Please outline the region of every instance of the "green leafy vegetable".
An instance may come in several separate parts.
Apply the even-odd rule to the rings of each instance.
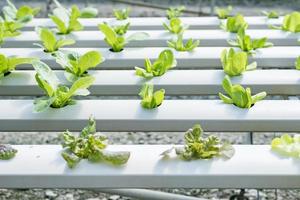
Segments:
[[[15,6],[10,0],[7,0],[7,4],[9,5],[3,7],[2,11],[5,19],[5,21],[16,21],[25,23],[28,22],[35,16],[39,13],[40,9],[41,8],[33,8],[29,6],[25,5],[26,6],[21,6],[18,10]]]
[[[225,49],[222,51],[221,56],[221,61],[223,69],[226,74],[230,76],[237,76],[248,70],[252,70],[256,69],[257,64],[258,63],[254,62],[248,65],[248,57],[247,53],[243,52],[235,52],[233,48],[229,48],[231,49],[228,51]]]
[[[94,81],[94,77],[90,76],[83,77],[74,82],[70,88],[66,86],[60,84],[59,80],[53,71],[44,63],[40,61],[35,61],[37,62],[33,62],[33,66],[36,71],[36,75],[35,77],[38,84],[40,88],[44,90],[47,96],[39,98],[34,101],[34,112],[42,112],[50,107],[55,108],[60,108],[64,107],[68,105],[72,105],[76,103],[72,98],[74,96],[79,96],[77,95],[86,96],[90,93],[87,89]]]
[[[154,88],[153,84],[147,83],[145,84],[144,84],[139,94],[139,95],[142,99],[141,104],[143,108],[150,109],[156,108],[161,105],[164,99],[165,91],[164,89],[160,89],[160,90],[154,92]]]
[[[282,25],[283,26],[269,26],[272,28],[281,30],[291,32],[296,33],[300,32],[300,12],[292,12],[291,14],[285,15]]]
[[[139,68],[140,67],[135,67],[136,73],[136,75],[146,78],[151,78],[154,76],[161,76],[166,73],[169,69],[176,67],[177,63],[172,51],[170,50],[163,50],[159,55],[158,59],[152,64],[149,58],[145,59],[145,69]]]
[[[14,158],[12,157],[16,157],[15,156],[18,151],[11,146],[12,145],[6,144],[0,144],[0,160],[8,160]]]
[[[16,22],[5,22],[0,20],[0,45],[3,44],[6,38],[15,37],[21,34],[20,32],[16,30],[16,28],[14,24]],[[11,29],[13,28],[13,30],[9,30]],[[13,25],[13,27],[10,26]]]
[[[287,156],[293,157],[300,158],[300,135],[294,135],[294,137],[289,136],[291,135],[285,134],[280,137],[280,138],[278,137],[273,139],[271,143],[271,146],[272,150],[282,155]]]
[[[163,23],[163,25],[167,31],[168,30],[171,33],[177,34],[181,33],[189,27],[187,25],[183,25],[180,19],[178,18],[173,18],[169,21],[169,25],[168,25],[165,23]]]
[[[200,40],[196,40],[194,41],[191,37],[184,45],[183,40],[183,34],[178,34],[177,36],[177,40],[175,40],[167,41],[168,46],[171,48],[173,48],[178,51],[191,51],[197,47],[199,46],[200,42]]]
[[[300,70],[300,56],[298,57],[297,58],[295,64],[295,66],[297,70]]]
[[[262,11],[262,15],[263,13],[267,18],[272,19],[280,18],[279,17],[279,13],[275,11],[269,11],[271,12],[266,11]]]
[[[129,14],[131,10],[130,8],[126,8],[124,9],[114,9],[113,12],[114,15],[117,20],[124,20],[128,19],[129,15]]]
[[[227,75],[224,79],[222,84],[223,88],[228,95],[229,96],[226,96],[221,93],[219,93],[219,96],[221,100],[223,100],[224,103],[229,104],[233,104],[238,107],[243,108],[249,108],[255,104],[257,102],[265,98],[267,94],[264,92],[259,93],[253,96],[251,96],[251,89],[249,88],[244,89],[241,85],[232,85],[232,84],[229,77]]]
[[[228,6],[227,8],[221,8],[217,7],[216,6],[215,11],[219,19],[227,19],[230,15],[232,11],[232,6]]]
[[[171,7],[166,10],[166,15],[169,20],[175,18],[179,18],[182,14],[182,13],[185,9],[185,7],[183,6],[179,6],[181,7]]]
[[[121,36],[127,33],[127,32],[129,28],[130,24],[129,22],[124,25],[119,25],[113,26],[113,30],[116,31],[114,32]]]
[[[37,30],[36,31],[39,36],[41,41],[42,41],[43,45],[37,44],[36,44],[44,49],[44,52],[51,53],[58,51],[61,47],[70,45],[75,44],[75,40],[71,39],[64,39],[66,38],[57,39],[55,33],[49,29],[47,28],[37,28]]]
[[[59,52],[55,53],[56,61],[58,63],[65,69],[65,75],[67,80],[71,82],[76,82],[79,78],[88,76],[88,74],[87,70],[94,68],[104,61],[104,59],[100,53],[96,51],[89,51],[82,55],[79,55],[79,54],[75,52],[65,53]]]
[[[83,29],[83,27],[79,21],[78,19],[80,18],[81,14],[80,10],[79,9],[76,5],[71,6],[71,10],[69,10],[65,8],[56,0],[54,0],[57,6],[58,7],[53,10],[53,14],[49,16],[56,25],[58,30],[59,35],[60,34],[68,34],[74,31],[78,31]]]
[[[134,33],[129,36],[126,38],[117,34],[114,29],[107,24],[105,23],[103,23],[98,26],[100,30],[105,36],[105,42],[111,47],[111,51],[115,52],[119,52],[123,50],[125,45],[131,41],[138,40],[143,40],[150,36],[147,33],[141,32]]]
[[[234,33],[237,33],[241,28],[243,29],[247,29],[248,25],[248,24],[244,19],[244,17],[240,14],[235,15],[237,16],[229,17],[227,18],[226,23],[221,22],[221,28],[226,31]]]
[[[185,143],[184,147],[174,147],[170,149],[167,150],[160,155],[165,156],[169,155],[175,148],[175,150],[176,154],[185,160],[206,159],[211,159],[215,157],[222,157],[228,159],[229,159],[234,155],[235,151],[233,147],[233,146],[226,142],[223,145],[220,141],[216,136],[209,136],[208,138],[204,138],[202,137],[203,133],[203,129],[201,128],[200,124],[197,124],[193,126],[193,128],[188,130],[184,135]]]
[[[236,40],[228,40],[228,43],[233,46],[235,47],[239,47],[242,50],[250,54],[256,52],[254,51],[260,48],[265,48],[273,46],[273,44],[269,42],[267,42],[267,37],[265,37],[258,39],[251,39],[250,36],[245,34],[245,29],[241,28],[238,32],[236,38],[237,36]]]
[[[106,162],[111,163],[115,165],[121,165],[126,164],[130,156],[130,152],[126,151],[111,151],[105,150],[108,144],[108,140],[106,136],[102,134],[96,132],[96,121],[91,117],[89,120],[88,124],[81,132],[77,138],[75,135],[68,131],[63,132],[62,135],[63,141],[62,145],[64,149],[62,153],[62,156],[65,160],[70,168],[74,168],[82,159],[87,159],[92,162]]]
[[[80,18],[94,18],[98,16],[98,10],[96,8],[92,7],[87,7],[83,8],[80,12],[81,13]]]
[[[6,75],[11,74],[9,73],[16,69],[16,65],[17,66],[21,64],[30,64],[35,60],[37,59],[33,58],[21,58],[13,56],[11,57],[7,57],[3,54],[0,54],[0,78],[2,78]]]

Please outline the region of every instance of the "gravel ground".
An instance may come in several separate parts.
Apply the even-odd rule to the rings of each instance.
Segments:
[[[63,189],[50,189],[44,190],[40,189],[32,190],[14,190],[0,189],[0,200],[38,200],[42,199],[49,200],[110,200],[131,199],[117,195],[111,195],[93,191],[85,190]],[[109,138],[111,143],[118,144],[183,144],[183,133],[161,133],[153,132],[149,133],[139,132],[119,132],[115,133],[105,133]],[[279,10],[283,13],[292,11],[300,8],[300,0],[283,1],[279,0],[257,1],[231,1],[216,1],[218,5],[224,5],[227,3],[234,5],[234,13],[240,12],[246,15],[258,15],[260,10],[270,10],[274,9]],[[0,133],[0,143],[23,144],[60,144],[59,133]],[[163,191],[194,196],[206,199],[228,199],[230,196],[239,192],[239,190],[199,189],[164,189]],[[300,199],[300,190],[259,190],[259,198],[263,200],[278,199],[287,200]],[[185,4],[188,9],[193,10],[200,11],[208,15],[210,12],[210,5],[208,1],[195,1],[176,1],[166,0],[162,2],[166,5],[173,5]],[[90,5],[98,7],[100,11],[100,16],[110,17],[112,8],[120,7],[124,7],[124,4],[117,3],[113,1],[96,1],[101,3],[95,4],[96,0],[82,1],[80,2],[90,2]],[[150,8],[131,6],[133,11],[130,16],[164,16],[164,11]],[[213,133],[217,135],[222,139],[227,140],[234,144],[240,144],[246,141],[247,133]],[[269,144],[272,139],[275,135],[280,135],[280,133],[254,133],[254,144]],[[18,5],[26,3],[33,5],[42,7],[43,11],[40,16],[47,16],[46,10],[45,1],[28,0],[20,1],[15,1]],[[192,96],[182,96],[178,97],[169,97],[169,99],[215,99],[217,96],[208,96],[204,97]],[[250,189],[246,191],[246,196],[250,199],[257,199],[258,190]],[[162,1],[152,0],[146,2],[155,3],[161,5]],[[274,99],[284,99],[284,97],[278,96],[268,97]],[[6,1],[0,0],[0,8],[4,5]],[[74,3],[74,1],[61,1],[63,2]],[[76,3],[83,7],[83,3]],[[190,14],[184,14],[187,16],[193,16]],[[0,97],[1,98],[12,98],[10,97]],[[124,98],[133,98],[131,97],[121,97]],[[98,97],[89,97],[92,98],[100,98]],[[103,97],[106,98],[113,98],[111,97]],[[205,133],[208,135],[212,133]]]

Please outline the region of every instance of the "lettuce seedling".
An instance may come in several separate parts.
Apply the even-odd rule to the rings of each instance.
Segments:
[[[300,56],[298,57],[297,58],[295,64],[295,68],[298,70],[300,70]]]
[[[16,157],[15,156],[18,151],[10,145],[8,144],[0,144],[0,160],[8,160],[14,158],[12,157]]]
[[[88,123],[88,124],[81,132],[78,137],[68,131],[68,130],[62,133],[63,142],[62,145],[63,149],[62,156],[65,160],[70,168],[74,168],[82,159],[86,159],[92,162],[106,162],[111,163],[115,165],[121,165],[126,164],[130,156],[130,152],[126,151],[110,151],[105,149],[108,145],[108,140],[106,136],[102,134],[96,132],[96,122],[91,116]]]
[[[114,9],[113,12],[114,15],[117,20],[125,20],[129,18],[129,14],[131,10],[130,8],[127,8],[123,9]]]
[[[178,7],[171,7],[166,10],[166,15],[167,19],[171,20],[171,19],[175,18],[179,18],[182,14],[182,13],[186,8],[184,6],[180,6]]]
[[[228,6],[227,8],[221,8],[217,7],[216,6],[215,11],[219,19],[227,19],[230,15],[232,11],[232,6]]]
[[[13,56],[11,57],[7,57],[3,54],[0,54],[0,79],[7,75],[8,75],[13,71],[14,71],[17,66],[23,64],[32,64],[33,61],[37,59],[33,58],[21,58]]]
[[[300,158],[300,136],[299,134],[292,136],[294,137],[289,136],[291,135],[285,134],[280,137],[274,138],[271,143],[271,146],[272,150],[282,155],[287,156],[298,158]]]
[[[228,40],[228,42],[231,46],[238,47],[242,50],[250,54],[255,53],[255,49],[256,50],[260,48],[266,48],[271,47],[274,45],[271,43],[266,41],[269,39],[266,37],[265,37],[258,39],[251,39],[251,37],[250,36],[245,34],[245,29],[241,28],[238,32],[236,38],[236,40]]]
[[[80,18],[94,18],[98,16],[98,10],[96,8],[92,7],[87,7],[83,8],[80,12],[81,13]]]
[[[177,63],[172,51],[170,50],[165,50],[160,53],[158,59],[152,64],[149,58],[145,59],[145,69],[143,69],[139,67],[135,67],[137,77],[138,76],[140,76],[146,78],[151,78],[155,76],[161,76],[166,73],[169,69],[176,67]]]
[[[244,89],[241,85],[232,85],[232,84],[229,77],[227,75],[223,80],[222,84],[223,88],[228,95],[229,96],[226,96],[219,92],[219,96],[222,101],[227,104],[233,104],[238,107],[243,108],[248,108],[252,107],[255,103],[265,98],[267,94],[264,92],[259,93],[253,96],[251,96],[251,89],[249,88]]]
[[[291,14],[285,15],[282,25],[283,26],[273,26],[275,25],[270,26],[271,28],[276,29],[282,30],[284,31],[296,33],[300,32],[300,12],[292,12]]]
[[[83,77],[74,82],[70,88],[66,86],[60,84],[59,80],[53,71],[44,63],[40,61],[35,61],[37,62],[33,62],[33,66],[36,71],[36,75],[35,77],[39,87],[45,91],[46,95],[47,96],[39,98],[34,101],[34,112],[42,112],[50,107],[55,108],[60,108],[64,107],[68,105],[72,105],[76,103],[72,98],[74,96],[87,96],[90,92],[86,89],[94,82],[95,78],[90,76]]]
[[[271,12],[266,11],[262,11],[262,14],[266,16],[266,17],[270,19],[274,19],[279,18],[279,13],[276,11],[269,11]]]
[[[148,34],[143,32],[139,32],[132,34],[126,38],[124,36],[118,35],[112,27],[110,27],[107,23],[103,23],[98,26],[100,30],[105,36],[105,41],[111,48],[110,50],[113,52],[119,52],[123,50],[125,45],[131,41],[138,40],[143,40],[150,36]]]
[[[257,65],[256,61],[248,65],[248,57],[247,53],[243,52],[235,52],[233,48],[229,48],[231,49],[228,52],[225,48],[222,52],[221,55],[221,61],[223,69],[226,74],[230,76],[236,76],[240,75],[245,71],[252,70],[256,69]]]
[[[178,18],[173,18],[169,21],[169,25],[168,25],[165,23],[163,23],[163,25],[167,31],[168,30],[171,33],[175,34],[179,34],[181,33],[188,28],[188,26],[183,24],[182,23],[180,19]]]
[[[5,19],[5,21],[17,21],[25,23],[28,22],[35,16],[40,12],[40,8],[33,8],[29,6],[25,5],[26,6],[21,6],[18,10],[16,7],[10,0],[6,0],[8,5],[3,7],[2,11]]]
[[[224,30],[232,33],[236,33],[242,28],[247,30],[248,24],[244,19],[244,17],[240,14],[235,15],[237,16],[229,17],[227,18],[226,23],[222,22],[220,27]]]
[[[130,26],[130,23],[129,22],[124,25],[117,25],[112,27],[115,32],[119,35],[121,36],[127,33],[128,30]]]
[[[79,9],[76,5],[71,6],[71,10],[69,10],[63,7],[58,1],[54,0],[57,6],[58,7],[53,10],[53,15],[51,15],[49,16],[56,25],[58,30],[58,34],[68,34],[72,32],[73,31],[78,31],[83,29],[83,27],[79,21],[78,19],[80,18],[81,14],[80,10]]]
[[[145,83],[147,84],[144,84],[139,94],[139,95],[142,99],[141,104],[142,107],[147,109],[151,109],[159,107],[162,103],[164,99],[165,94],[165,90],[164,89],[160,89],[160,90],[154,92],[154,88],[153,84],[149,83]]]
[[[170,48],[174,48],[177,51],[191,51],[195,49],[200,44],[200,40],[196,40],[194,41],[191,37],[184,45],[183,40],[183,35],[182,33],[177,35],[177,40],[174,39],[170,41],[167,41],[167,43]]]
[[[165,156],[167,156],[174,150],[179,157],[185,160],[207,159],[211,159],[215,157],[222,157],[228,159],[230,159],[235,153],[235,151],[232,145],[227,142],[226,142],[222,144],[218,137],[214,136],[209,136],[208,138],[204,138],[203,135],[204,132],[200,125],[201,124],[197,124],[187,131],[186,132],[184,136],[185,142],[185,143],[184,147],[172,147],[172,148],[165,151],[160,155]]]
[[[5,22],[0,20],[0,45],[4,43],[5,39],[8,38],[15,37],[21,34],[20,32],[15,29],[18,27],[14,26],[15,22]],[[15,30],[8,30],[10,29],[14,28],[13,29]]]
[[[36,31],[39,36],[41,41],[42,41],[43,45],[39,44],[34,44],[44,49],[44,52],[48,53],[52,53],[58,51],[61,47],[70,45],[75,44],[75,40],[71,39],[66,39],[64,38],[58,39],[53,31],[47,28],[37,28]]]
[[[58,63],[65,69],[65,76],[68,81],[73,82],[74,82],[82,77],[84,77],[88,76],[88,70],[92,68],[94,68],[104,61],[104,59],[100,53],[96,51],[90,51],[86,53],[82,55],[81,55],[75,52],[66,53],[60,52],[55,53],[56,61]]]

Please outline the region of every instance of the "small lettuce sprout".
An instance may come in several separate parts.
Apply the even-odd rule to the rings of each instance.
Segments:
[[[249,88],[244,89],[241,85],[232,85],[232,84],[229,77],[227,75],[224,79],[222,84],[223,88],[228,95],[229,96],[226,96],[219,92],[219,96],[222,101],[227,104],[233,104],[238,107],[243,108],[250,108],[257,102],[265,98],[267,94],[264,92],[259,93],[253,96],[251,96],[251,89]]]
[[[296,158],[300,158],[300,136],[299,134],[292,136],[294,137],[289,136],[291,135],[285,134],[280,137],[277,137],[272,140],[271,145],[272,150],[284,156],[287,156]]]
[[[129,22],[124,25],[119,25],[113,26],[113,30],[119,35],[121,36],[127,33],[128,30],[130,26],[130,23]]]
[[[270,12],[266,11],[262,11],[263,16],[264,15],[269,19],[274,19],[279,18],[279,13],[276,11],[268,11]]]
[[[178,18],[173,18],[169,21],[169,25],[168,25],[165,23],[163,23],[163,25],[167,31],[168,30],[170,33],[177,34],[181,33],[189,27],[186,25],[182,24],[181,20]]]
[[[49,16],[56,25],[56,26],[58,30],[58,34],[68,34],[74,31],[78,31],[83,29],[83,27],[79,21],[78,19],[80,18],[81,14],[79,8],[75,5],[74,4],[71,8],[71,10],[69,10],[63,7],[58,1],[54,0],[57,6],[58,7],[53,10],[53,14]]]
[[[296,33],[300,32],[300,12],[292,12],[291,14],[285,15],[282,25],[283,26],[273,26],[275,25],[270,26],[271,28],[276,29],[282,30],[284,31]]]
[[[89,51],[82,55],[81,55],[75,52],[66,53],[60,52],[55,53],[56,61],[58,63],[65,69],[65,76],[67,80],[71,82],[75,82],[76,81],[82,77],[84,77],[88,76],[88,70],[92,68],[94,68],[104,61],[104,59],[100,53],[96,51]]]
[[[165,94],[165,90],[164,89],[160,89],[160,90],[154,92],[154,88],[153,84],[149,83],[145,83],[147,84],[144,84],[139,94],[139,95],[142,99],[141,104],[142,107],[148,109],[153,109],[159,107],[162,103],[164,99]]]
[[[80,18],[94,18],[98,16],[98,10],[96,8],[92,7],[87,7],[83,8],[80,12],[81,13]]]
[[[177,51],[192,51],[197,47],[199,46],[200,42],[200,40],[196,40],[194,41],[191,37],[184,45],[183,40],[183,35],[182,33],[177,35],[177,40],[174,39],[170,41],[167,41],[168,46],[171,48],[175,49]]]
[[[105,162],[110,163],[114,165],[122,165],[126,164],[130,156],[130,152],[126,151],[110,151],[105,149],[108,145],[108,140],[106,136],[102,134],[96,132],[96,122],[94,118],[90,117],[88,124],[81,132],[78,137],[68,131],[68,130],[62,133],[62,137],[63,141],[62,145],[63,149],[62,154],[61,154],[65,161],[66,161],[69,168],[74,168],[82,159],[86,159],[91,162]]]
[[[66,39],[64,38],[58,39],[53,31],[47,28],[37,28],[36,31],[39,36],[41,41],[42,41],[42,45],[40,44],[34,44],[44,49],[44,52],[48,53],[52,53],[58,51],[61,47],[70,45],[75,44],[75,40],[71,39]]]
[[[8,160],[14,158],[12,157],[16,157],[15,156],[18,151],[10,145],[8,144],[0,144],[0,160]]]
[[[232,11],[232,6],[227,6],[227,8],[221,8],[217,7],[216,6],[215,11],[219,19],[227,19],[230,15]]]
[[[169,69],[176,67],[177,63],[172,51],[170,50],[165,50],[160,53],[158,59],[152,64],[149,58],[145,59],[145,69],[143,69],[139,67],[135,67],[137,77],[138,76],[140,76],[146,78],[151,78],[155,76],[161,76],[166,73]]]
[[[127,8],[123,9],[114,9],[113,12],[114,15],[117,20],[125,20],[129,18],[129,15],[131,10],[130,8]]]
[[[86,89],[94,82],[95,78],[90,76],[83,77],[74,82],[70,88],[66,86],[60,84],[59,80],[53,71],[44,63],[40,61],[35,61],[37,62],[33,62],[33,66],[36,71],[36,75],[35,77],[39,87],[45,91],[46,95],[47,96],[39,98],[34,101],[34,112],[42,112],[46,110],[50,107],[55,108],[60,108],[64,107],[68,105],[72,105],[76,103],[72,98],[74,96],[87,96],[90,92]]]
[[[300,56],[298,57],[297,58],[295,64],[295,68],[298,70],[300,70]]]
[[[107,23],[103,23],[98,26],[100,30],[105,36],[105,42],[111,47],[111,51],[114,52],[119,52],[123,50],[125,45],[131,41],[138,40],[143,40],[149,37],[149,35],[148,34],[143,32],[139,32],[132,34],[126,38],[123,36],[118,35],[112,27],[110,27]]]
[[[228,32],[235,33],[237,33],[241,28],[243,29],[247,29],[248,25],[248,24],[244,19],[243,15],[239,14],[235,15],[237,16],[229,17],[227,18],[226,22],[221,22],[221,26],[220,27],[224,30]]]
[[[236,36],[236,40],[228,40],[228,42],[231,46],[238,47],[243,51],[248,53],[251,54],[256,52],[254,51],[260,48],[266,48],[271,47],[274,45],[271,43],[266,41],[269,39],[266,37],[265,37],[258,39],[251,39],[251,37],[250,36],[245,34],[245,29],[241,28],[238,32]]]
[[[210,136],[206,138],[202,137],[204,132],[200,125],[201,124],[197,124],[187,131],[186,132],[184,136],[185,142],[185,143],[184,147],[172,147],[172,148],[165,151],[160,155],[165,156],[169,156],[170,152],[171,154],[174,149],[176,154],[176,155],[185,160],[207,159],[211,159],[215,157],[221,157],[226,159],[230,159],[235,154],[235,150],[232,145],[227,142],[226,142],[222,144],[218,137],[214,136]]]
[[[230,76],[236,76],[240,75],[244,72],[249,70],[253,70],[256,69],[258,63],[254,62],[248,65],[248,57],[247,53],[243,52],[235,52],[233,48],[230,48],[228,52],[225,48],[222,52],[221,55],[221,61],[223,69],[226,74]]]
[[[171,7],[166,10],[166,15],[167,19],[171,20],[171,19],[175,18],[179,18],[182,14],[182,13],[185,9],[185,7],[184,6],[181,6],[177,7]]]
[[[6,0],[8,5],[3,7],[2,11],[4,16],[5,21],[16,21],[25,23],[28,22],[35,16],[40,12],[40,8],[33,8],[29,6],[21,6],[18,10],[15,6],[10,0]]]
[[[17,66],[23,64],[32,64],[33,61],[37,59],[33,58],[21,58],[13,56],[11,57],[6,57],[5,55],[1,54],[0,55],[0,79],[7,75],[8,75],[13,71],[14,71]]]
[[[16,25],[15,22],[4,22],[0,20],[0,45],[4,43],[5,39],[8,38],[15,37],[21,34],[20,32],[16,30],[19,26],[14,26]],[[21,27],[23,27],[22,25]],[[12,30],[13,29],[15,30]]]

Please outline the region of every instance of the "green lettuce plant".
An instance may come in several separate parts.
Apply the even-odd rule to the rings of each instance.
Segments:
[[[172,51],[170,50],[163,50],[159,55],[158,59],[152,64],[149,58],[145,59],[144,66],[145,64],[145,69],[139,67],[135,67],[137,77],[138,76],[140,76],[146,78],[151,78],[155,76],[161,76],[166,73],[169,69],[176,67],[177,63]]]
[[[104,61],[104,59],[100,53],[96,51],[89,51],[82,55],[81,55],[75,52],[66,53],[60,52],[55,53],[56,61],[58,63],[65,69],[65,76],[67,80],[71,82],[75,82],[76,81],[82,77],[85,77],[89,75],[88,72],[89,69],[94,68]]]
[[[171,48],[175,49],[177,51],[192,51],[197,47],[199,46],[200,42],[200,40],[196,40],[194,41],[191,37],[184,45],[183,39],[183,35],[182,33],[177,35],[177,39],[174,39],[170,41],[167,41],[168,46]]]
[[[300,70],[300,56],[298,57],[297,58],[295,64],[295,68],[298,70]]]
[[[33,61],[37,59],[33,58],[23,58],[14,56],[8,57],[7,58],[4,54],[0,54],[0,79],[9,74],[13,71],[14,71],[17,66],[23,64],[32,64]]]
[[[160,90],[154,92],[154,88],[153,84],[149,83],[145,83],[147,84],[144,84],[139,94],[139,95],[142,99],[141,104],[142,107],[148,109],[153,109],[159,107],[162,103],[164,99],[165,94],[165,90],[164,89],[160,89]]]
[[[21,34],[20,32],[15,29],[18,28],[14,25],[13,24],[15,23],[13,22],[5,22],[0,20],[0,44],[1,46],[4,42],[6,38],[8,38],[15,37]],[[13,27],[11,27],[15,30],[9,30],[12,25],[13,25]]]
[[[227,19],[230,15],[232,11],[232,6],[228,6],[225,8],[221,8],[217,7],[216,6],[215,11],[219,19]]]
[[[126,34],[130,26],[130,23],[129,22],[123,25],[117,25],[112,27],[115,32],[116,33],[121,36]]]
[[[239,51],[237,52],[235,52],[233,48],[230,48],[228,52],[225,48],[222,52],[221,55],[221,61],[223,69],[226,74],[230,76],[236,76],[240,75],[245,71],[252,70],[256,69],[257,65],[257,63],[255,62],[250,63],[252,64],[248,64],[248,57],[247,53]]]
[[[10,145],[8,144],[0,144],[0,160],[8,160],[13,158],[17,154],[18,150],[17,150]]]
[[[94,18],[98,16],[98,10],[96,8],[92,7],[87,7],[83,8],[80,12],[81,13],[80,18]]]
[[[147,33],[141,32],[134,33],[127,37],[119,35],[115,32],[115,30],[106,23],[103,23],[98,26],[100,30],[105,36],[105,42],[111,47],[111,51],[115,52],[119,52],[123,50],[126,44],[127,44],[131,41],[138,40],[143,40],[149,37],[149,36]]]
[[[242,50],[251,54],[256,52],[254,51],[260,48],[266,48],[271,47],[274,45],[271,43],[266,41],[269,39],[266,37],[265,37],[258,39],[251,39],[251,37],[250,36],[245,34],[245,30],[244,28],[240,28],[238,32],[236,38],[236,40],[228,40],[228,42],[231,46],[238,47]]]
[[[169,25],[168,25],[165,23],[163,23],[163,25],[167,31],[168,30],[171,33],[175,34],[179,34],[181,33],[188,28],[188,26],[183,24],[182,23],[180,19],[178,18],[173,18],[169,21]]]
[[[3,9],[2,10],[5,21],[16,21],[25,23],[28,22],[35,16],[40,12],[40,8],[33,8],[29,6],[25,5],[17,9],[15,5],[9,0],[5,0],[7,1],[7,5],[3,7]]]
[[[122,165],[126,164],[130,156],[130,152],[126,151],[110,151],[105,149],[108,145],[108,140],[106,136],[102,134],[96,132],[96,122],[94,118],[90,117],[88,124],[81,132],[78,137],[68,131],[68,130],[62,133],[63,142],[62,144],[63,150],[61,154],[65,161],[66,161],[69,168],[74,168],[82,159],[86,159],[91,162],[95,163],[104,162],[110,163],[114,165]]]
[[[72,105],[76,103],[72,96],[87,96],[90,92],[86,89],[94,82],[95,78],[90,76],[83,77],[74,82],[70,88],[66,86],[60,84],[59,80],[53,71],[44,63],[40,61],[35,61],[37,62],[33,62],[33,66],[36,71],[36,75],[35,78],[37,82],[39,87],[46,93],[46,96],[38,98],[34,101],[34,112],[42,112],[46,110],[50,107],[55,108],[60,108],[64,107],[68,105]]]
[[[227,96],[226,96],[219,92],[219,96],[222,101],[227,104],[233,104],[238,107],[243,108],[248,108],[252,107],[255,103],[265,98],[267,94],[265,93],[267,92],[261,92],[255,95],[251,96],[251,89],[249,88],[244,89],[241,85],[235,84],[237,85],[232,85],[232,84],[229,77],[227,75],[223,80],[222,84],[224,91],[229,95]]]
[[[283,22],[281,26],[273,26],[275,25],[270,26],[271,28],[276,29],[282,30],[284,31],[296,33],[300,32],[300,12],[293,12],[290,14],[285,15]]]
[[[129,16],[131,9],[129,8],[126,8],[122,9],[114,9],[113,12],[114,15],[117,20],[125,20],[129,18]]]
[[[182,14],[182,13],[185,9],[185,7],[184,6],[181,6],[177,7],[171,7],[166,10],[166,17],[170,20],[174,18],[179,18]]]
[[[184,136],[185,144],[183,147],[172,147],[172,148],[165,151],[160,155],[165,156],[169,156],[170,152],[171,154],[174,149],[176,154],[176,155],[185,160],[207,159],[211,159],[215,157],[222,157],[228,159],[230,159],[235,153],[235,151],[232,145],[227,142],[226,142],[222,144],[218,137],[214,136],[210,136],[206,138],[202,137],[204,132],[200,125],[201,124],[197,124],[187,131],[186,132]]]
[[[74,31],[78,31],[83,29],[83,27],[79,21],[78,19],[80,18],[81,14],[80,10],[79,9],[76,5],[71,6],[71,10],[69,10],[63,7],[58,1],[54,0],[55,3],[57,7],[53,10],[53,14],[49,16],[56,25],[58,32],[58,34],[68,34]]]
[[[61,47],[70,45],[75,44],[75,40],[71,39],[62,38],[58,39],[53,31],[47,28],[37,28],[36,31],[39,36],[40,40],[42,41],[42,45],[40,44],[34,44],[44,49],[44,52],[48,53],[52,53],[58,51]]]
[[[268,11],[270,12],[266,11],[262,11],[262,14],[266,16],[266,17],[270,19],[274,19],[279,18],[279,13],[276,11]]]
[[[228,32],[235,33],[236,33],[242,28],[247,30],[248,24],[244,19],[243,15],[239,14],[236,14],[238,15],[232,17],[228,17],[225,23],[223,22],[222,22],[220,27],[224,30]]]
[[[290,135],[286,134],[285,134],[280,137],[277,137],[272,140],[271,145],[272,150],[282,155],[287,156],[298,158],[300,158],[300,137],[298,134],[291,137]]]

